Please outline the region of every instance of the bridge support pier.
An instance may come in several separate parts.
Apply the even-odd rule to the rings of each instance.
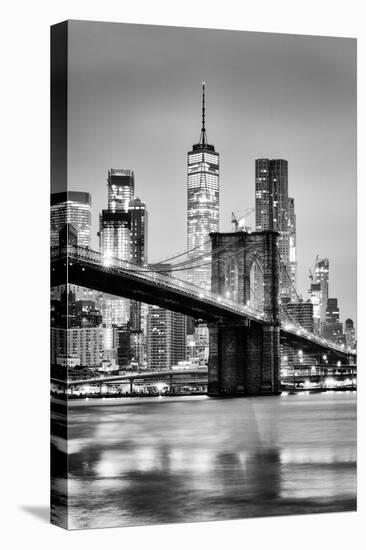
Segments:
[[[217,323],[209,326],[210,338],[208,381],[208,395],[213,396],[266,395],[280,394],[279,372],[280,368],[280,337],[279,326],[273,325],[261,325],[253,323],[246,326],[242,325]]]

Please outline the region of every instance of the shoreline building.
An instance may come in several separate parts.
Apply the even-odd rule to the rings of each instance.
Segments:
[[[162,369],[171,367],[186,359],[186,347],[187,317],[181,313],[175,312],[153,305],[148,305],[147,309],[146,330],[147,365],[148,369]],[[165,271],[168,275],[171,270],[171,264],[162,263],[160,264],[151,264],[151,268],[161,273]]]
[[[256,231],[274,230],[279,232],[279,253],[284,264],[280,274],[280,293],[283,301],[297,301],[297,296],[295,291],[297,276],[296,241],[296,229],[295,200],[288,196],[288,161],[283,159],[274,159],[262,158],[255,161],[255,205]]]

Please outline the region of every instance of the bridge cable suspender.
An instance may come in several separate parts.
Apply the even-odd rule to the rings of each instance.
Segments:
[[[173,264],[173,268],[179,267],[190,263],[195,262],[207,256],[211,256],[213,252],[212,249],[206,251],[201,254],[183,261],[176,264]],[[233,243],[237,242],[238,239],[232,239],[232,240],[224,244],[219,247],[214,251],[215,253],[220,252],[231,246]]]
[[[185,251],[170,258],[165,259],[164,261],[153,262],[157,264],[162,264],[166,263],[171,260],[172,260],[181,256],[187,255],[193,251],[202,247],[209,243],[211,243],[211,239],[197,246],[189,250]],[[204,257],[212,254],[212,250],[207,250],[201,254],[183,261],[172,265],[175,267],[193,262]],[[230,246],[237,240],[234,239],[218,247],[217,251],[221,251]]]
[[[173,267],[169,272],[183,271],[187,271],[190,270],[209,265],[212,265],[217,263],[223,260],[223,259],[227,259],[240,253],[245,249],[241,249],[233,252],[232,253],[225,256],[225,258],[218,258],[214,260],[211,261],[210,264],[206,263],[199,264],[186,267],[179,267],[180,264],[177,264],[178,268]],[[256,245],[253,243],[244,248],[247,250]],[[152,272],[163,273],[168,273],[165,271],[151,270]],[[195,261],[197,261],[201,259],[201,257],[195,259]]]
[[[200,245],[196,245],[198,246],[191,248],[193,249],[186,250],[173,256],[172,256],[156,262],[154,263],[166,263],[179,257],[186,255],[203,246],[211,242],[211,238]]]
[[[299,301],[300,303],[301,299],[293,282],[290,275],[289,275],[286,264],[285,263],[283,260],[279,251],[277,251],[280,260],[280,264],[283,268],[284,267],[285,274],[286,274],[294,291],[298,301]]]

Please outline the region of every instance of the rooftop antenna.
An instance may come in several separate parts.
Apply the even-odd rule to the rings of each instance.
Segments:
[[[207,143],[207,138],[205,126],[205,82],[202,82],[202,126],[200,140],[200,144],[204,147]]]

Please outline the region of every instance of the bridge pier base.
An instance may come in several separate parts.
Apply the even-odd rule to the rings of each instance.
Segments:
[[[280,393],[279,371],[280,367],[280,338],[279,327],[275,325],[261,325],[253,323],[247,326],[232,324],[218,324],[209,325],[210,336],[208,388],[208,396],[275,395]]]

